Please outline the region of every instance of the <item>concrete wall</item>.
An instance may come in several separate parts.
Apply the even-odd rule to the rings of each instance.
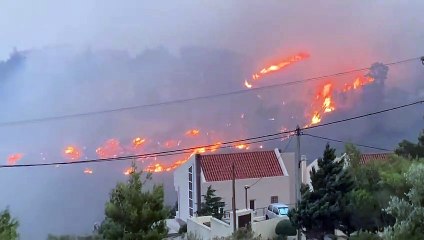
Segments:
[[[188,218],[187,221],[187,232],[192,234],[201,239],[211,239],[211,228],[210,228],[203,224],[206,222],[210,222],[212,217],[210,216],[204,216],[202,217],[198,217]]]
[[[275,233],[275,228],[278,223],[279,222],[283,219],[281,218],[274,218],[269,220],[258,222],[254,222],[252,225],[252,231],[255,232],[255,235],[261,235],[262,239],[272,239],[277,236]]]
[[[232,234],[233,230],[233,229],[232,225],[226,223],[218,219],[214,218],[212,218],[211,221],[211,238],[220,237],[218,238],[230,236]]]

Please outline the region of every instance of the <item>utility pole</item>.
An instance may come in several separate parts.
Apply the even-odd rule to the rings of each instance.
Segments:
[[[233,216],[233,232],[235,233],[237,228],[236,225],[236,210],[235,189],[235,164],[233,160],[232,167],[232,198]]]
[[[301,199],[300,189],[301,185],[301,176],[300,172],[301,164],[300,145],[300,139],[301,131],[299,125],[297,125],[296,130],[297,145],[296,147],[295,174],[296,183],[295,185],[296,193],[295,191],[296,201],[296,208],[300,207],[299,206],[299,203]],[[298,229],[297,234],[297,239],[300,240],[301,240],[301,233],[300,229]]]

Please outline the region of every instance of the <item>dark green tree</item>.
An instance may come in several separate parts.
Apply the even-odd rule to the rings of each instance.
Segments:
[[[128,182],[124,183],[118,183],[110,194],[110,200],[106,203],[105,212],[106,216],[100,227],[99,232],[105,239],[122,239],[126,240],[151,239],[163,239],[167,234],[167,229],[165,220],[169,215],[169,210],[164,207],[164,194],[162,185],[156,186],[156,184],[150,192],[144,189],[146,181],[151,180],[151,173],[147,174],[144,180],[141,179],[142,172],[138,172],[134,162],[131,166],[133,170],[129,176]]]
[[[207,191],[205,195],[202,195],[205,201],[201,203],[201,208],[199,212],[198,210],[198,215],[201,216],[212,216],[218,219],[222,219],[223,215],[223,213],[220,209],[224,207],[224,202],[222,202],[222,198],[215,195],[216,190],[212,189],[212,187],[208,185]]]
[[[302,200],[300,201],[297,209],[292,209],[289,213],[290,219],[297,229],[301,229],[308,238],[312,238],[323,239],[325,235],[334,234],[335,229],[339,229],[348,235],[355,230],[347,217],[349,214],[349,202],[348,195],[354,187],[354,183],[350,174],[344,167],[344,159],[340,159],[340,161],[336,161],[335,149],[332,148],[327,144],[322,158],[318,159],[318,169],[312,169],[311,174],[311,181],[312,189],[307,185],[303,185],[301,190],[302,196]]]
[[[275,232],[277,235],[279,240],[283,240],[287,239],[288,236],[295,236],[297,233],[297,231],[295,227],[291,222],[291,221],[286,219],[281,221],[276,225]]]
[[[19,227],[19,223],[16,219],[12,218],[8,208],[6,209],[1,212],[0,213],[0,239],[15,240],[19,238],[19,235],[17,229]]]
[[[404,141],[400,142],[398,147],[395,151],[395,153],[399,155],[404,157],[415,158],[420,158],[424,157],[424,129],[419,135],[418,139],[418,143],[413,143],[407,140],[402,140]]]

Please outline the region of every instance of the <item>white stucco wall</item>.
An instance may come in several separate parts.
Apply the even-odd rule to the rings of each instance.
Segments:
[[[244,186],[256,183],[255,185],[248,189],[248,208],[250,205],[250,200],[255,200],[255,208],[263,208],[268,206],[271,202],[271,196],[278,196],[278,202],[289,205],[294,204],[294,153],[282,153],[279,161],[285,175],[281,176],[258,179],[242,179],[236,180],[236,209],[245,209],[245,191]],[[197,195],[195,163],[195,156],[192,156],[188,161],[174,171],[174,185],[178,200],[178,212],[176,217],[186,221],[189,217],[188,170],[191,165],[193,168],[193,203],[194,212],[197,212]],[[201,194],[205,194],[208,186],[212,184],[212,188],[216,190],[216,195],[222,197],[225,204],[224,210],[230,210],[232,207],[232,181],[205,182],[204,174],[201,174]]]
[[[257,182],[255,185],[248,189],[248,209],[250,200],[255,200],[255,208],[260,208],[267,207],[271,202],[271,196],[278,196],[278,202],[289,205],[294,204],[294,184],[292,184],[294,174],[290,174],[290,171],[294,171],[293,167],[294,165],[294,153],[285,153],[281,154],[283,167],[285,169],[282,171],[289,175],[282,176],[270,177],[260,179],[256,178],[250,179],[240,179],[236,180],[236,209],[245,209],[245,185],[251,185]],[[224,210],[228,210],[232,208],[232,181],[227,181],[205,182],[203,177],[202,179],[201,190],[202,194],[206,194],[207,187],[211,185],[216,191],[216,195],[222,197],[225,204]]]
[[[206,216],[202,217],[198,217],[188,218],[187,221],[187,232],[192,234],[200,239],[211,239],[211,228],[210,228],[203,224],[203,223],[212,221],[211,220],[211,216]]]
[[[176,217],[186,222],[189,217],[189,176],[188,171],[191,166],[193,167],[193,196],[194,212],[196,212],[197,203],[196,200],[196,183],[195,178],[196,180],[195,163],[195,156],[192,156],[189,160],[174,171],[174,186],[177,193],[178,208],[178,212]]]
[[[278,236],[275,234],[275,230],[276,226],[282,219],[283,218],[274,218],[264,221],[258,222],[254,222],[252,225],[252,230],[255,234],[256,236],[260,235],[262,238],[263,239],[273,239]]]

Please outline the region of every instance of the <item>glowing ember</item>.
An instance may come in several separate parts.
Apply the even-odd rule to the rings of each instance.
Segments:
[[[221,142],[218,142],[216,143],[212,146],[209,148],[210,152],[214,152],[220,148],[222,144]]]
[[[134,139],[133,138],[132,145],[133,149],[138,149],[142,147],[146,141],[146,139],[138,137]]]
[[[190,129],[192,130],[188,130],[185,134],[187,136],[195,136],[199,135],[200,131],[199,129]]]
[[[76,160],[80,159],[81,155],[81,150],[74,146],[69,146],[65,148],[63,153],[66,158],[70,160]]]
[[[124,175],[129,175],[135,172],[135,169],[132,167],[128,167],[130,168],[125,169],[124,173],[123,171]]]
[[[97,155],[101,158],[107,158],[116,157],[123,152],[123,149],[120,144],[119,140],[115,139],[109,139],[101,146],[96,149],[96,151]]]
[[[343,92],[347,92],[353,89],[355,89],[354,90],[366,85],[367,85],[374,82],[374,78],[367,76],[359,76],[352,82],[354,83],[347,83],[344,85]]]
[[[7,159],[7,164],[12,165],[16,164],[16,162],[18,162],[23,156],[23,154],[21,153],[13,153],[15,154],[10,154]]]
[[[252,88],[252,84],[251,84],[246,80],[245,79],[244,85],[248,88],[250,88],[248,89]]]
[[[234,146],[238,149],[248,149],[250,148],[246,145],[244,144],[241,144]]]
[[[84,174],[93,174],[93,170],[89,168],[85,168],[84,170]]]

